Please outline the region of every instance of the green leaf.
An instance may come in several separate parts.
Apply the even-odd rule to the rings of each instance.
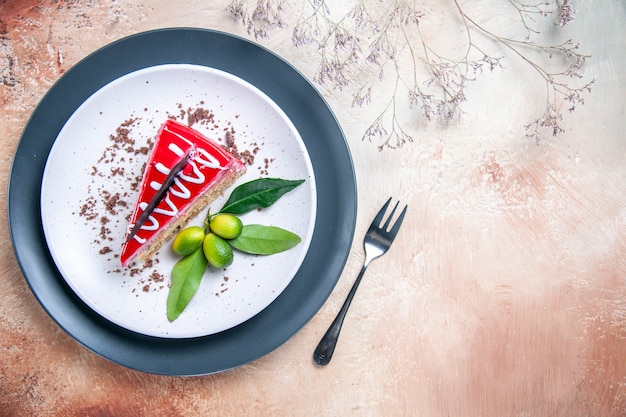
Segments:
[[[235,248],[240,251],[252,254],[269,255],[285,251],[295,246],[301,242],[301,238],[297,235],[289,231],[273,226],[266,226],[253,224],[251,225],[244,225],[241,234],[236,238],[228,242]]]
[[[276,178],[261,178],[243,184],[235,188],[227,201],[219,212],[221,213],[242,214],[249,212],[256,209],[269,207],[282,196],[295,188],[306,180],[287,180]]]
[[[202,246],[191,254],[184,257],[177,262],[173,268],[172,273],[172,281],[167,300],[167,316],[170,321],[174,321],[184,310],[197,291],[204,273],[207,268],[207,260],[203,253]]]

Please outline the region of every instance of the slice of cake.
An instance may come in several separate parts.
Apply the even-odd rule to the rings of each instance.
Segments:
[[[195,216],[216,198],[240,176],[246,171],[244,164],[219,145],[193,129],[169,119],[160,128],[144,171],[139,196],[132,215],[120,256],[121,265],[125,266],[136,259],[147,259],[166,241],[170,238],[191,218]]]

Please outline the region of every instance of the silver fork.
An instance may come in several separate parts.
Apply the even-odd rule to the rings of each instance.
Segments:
[[[365,235],[364,240],[365,260],[361,269],[345,301],[337,316],[325,334],[320,341],[314,352],[313,357],[315,363],[322,366],[327,365],[330,361],[334,352],[344,319],[362,278],[370,262],[387,252],[399,230],[407,210],[407,206],[404,207],[393,226],[389,229],[390,222],[398,206],[398,201],[395,205],[389,216],[382,227],[380,225],[387,209],[392,199],[390,197],[377,214]]]

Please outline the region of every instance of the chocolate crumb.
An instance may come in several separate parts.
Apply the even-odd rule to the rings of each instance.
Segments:
[[[151,280],[154,282],[162,282],[165,280],[165,276],[159,273],[158,271],[154,270],[150,276]]]
[[[203,108],[198,108],[193,111],[190,109],[188,109],[187,123],[190,128],[197,123],[205,124],[214,122],[214,116],[212,112]]]
[[[81,207],[81,209],[78,215],[86,218],[86,220],[91,221],[97,218],[98,214],[95,209],[97,203],[96,199],[92,196],[90,196],[85,203]]]
[[[112,250],[109,246],[105,246],[100,249],[99,253],[103,255],[108,253],[112,252]]]
[[[226,131],[225,135],[226,145],[229,148],[234,148],[235,146],[235,142],[233,134],[229,131]]]
[[[240,158],[246,165],[250,166],[254,164],[254,159],[255,159],[254,155],[248,150],[246,150],[240,154]]]

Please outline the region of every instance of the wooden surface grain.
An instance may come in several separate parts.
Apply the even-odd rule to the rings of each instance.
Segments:
[[[352,108],[353,94],[318,85],[345,132],[354,161],[358,187],[358,219],[353,249],[334,293],[312,321],[280,348],[260,359],[233,370],[215,375],[185,378],[151,375],[120,367],[87,350],[60,329],[37,302],[20,271],[11,246],[5,204],[1,204],[0,242],[4,255],[0,259],[0,416],[238,416],[344,416],[617,417],[626,415],[626,71],[625,9],[623,0],[591,2],[574,2],[579,10],[568,34],[577,37],[590,56],[585,71],[598,79],[584,105],[565,117],[566,134],[537,143],[524,138],[522,125],[537,112],[537,95],[543,92],[513,60],[504,70],[480,78],[468,92],[468,102],[461,118],[445,124],[414,118],[408,108],[399,110],[415,140],[399,150],[378,151],[377,144],[362,140],[363,133],[378,111],[376,105]],[[7,189],[13,154],[30,114],[51,85],[85,55],[124,36],[150,29],[177,26],[210,28],[252,38],[226,11],[230,2],[114,0],[92,1],[0,1],[0,159],[0,188]],[[410,205],[403,229],[390,252],[371,265],[348,315],[335,358],[326,369],[313,366],[312,351],[339,308],[363,261],[361,239],[379,204],[391,194]],[[289,27],[258,41],[313,79],[319,53],[313,48],[293,48]],[[504,27],[493,14],[494,0],[474,2],[471,12]],[[445,15],[454,2],[433,0],[423,4],[431,20]],[[293,25],[300,9],[299,2],[291,2],[285,20]]]

